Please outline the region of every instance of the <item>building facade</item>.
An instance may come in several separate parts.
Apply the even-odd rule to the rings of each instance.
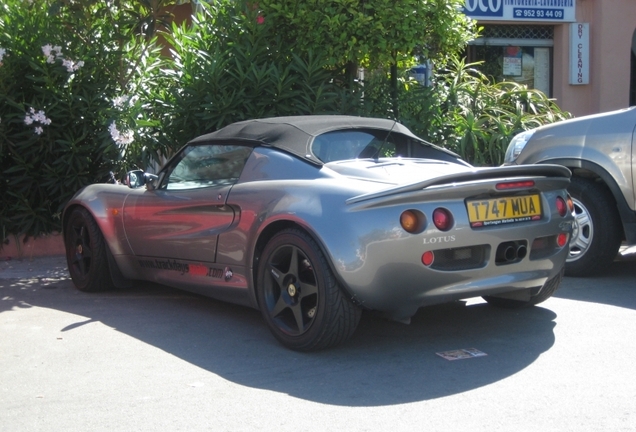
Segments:
[[[477,20],[483,30],[480,38],[472,42],[468,50],[468,61],[484,61],[482,68],[484,72],[498,80],[513,80],[541,90],[556,100],[561,108],[577,116],[602,112],[636,105],[636,0],[465,0],[464,13]]]

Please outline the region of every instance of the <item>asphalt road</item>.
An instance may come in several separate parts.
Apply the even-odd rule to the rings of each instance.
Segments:
[[[408,326],[364,315],[354,338],[340,348],[304,355],[283,349],[269,333],[257,311],[154,285],[140,285],[131,290],[89,295],[75,290],[59,260],[0,264],[0,431],[312,431],[335,430],[360,431],[629,431],[636,430],[636,375],[633,368],[636,349],[636,261],[628,255],[625,261],[614,263],[606,276],[587,279],[566,278],[555,296],[536,308],[515,311],[495,309],[479,299],[422,309]],[[450,362],[435,353],[472,347],[487,355]]]

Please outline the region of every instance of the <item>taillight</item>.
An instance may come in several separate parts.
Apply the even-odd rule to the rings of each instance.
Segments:
[[[424,265],[428,267],[429,266],[433,263],[434,259],[434,254],[432,251],[428,251],[423,253],[421,260]]]
[[[556,199],[556,207],[558,212],[561,217],[565,216],[567,213],[567,207],[568,207],[565,201],[562,197],[558,196]]]
[[[426,218],[422,212],[415,210],[405,210],[400,216],[400,224],[405,231],[412,234],[416,234],[422,232],[425,226],[425,222]]]
[[[567,198],[567,204],[569,212],[572,213],[574,212],[574,204],[572,199],[570,195],[568,193]]]
[[[442,208],[436,208],[433,213],[433,222],[437,229],[441,231],[448,231],[453,225],[453,219],[452,215],[448,209]]]
[[[557,243],[559,247],[563,247],[567,244],[568,240],[568,235],[564,233],[560,233],[557,237]]]

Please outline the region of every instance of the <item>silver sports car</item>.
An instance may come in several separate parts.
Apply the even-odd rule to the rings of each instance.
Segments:
[[[83,188],[68,202],[63,215],[64,237],[69,270],[76,288],[87,292],[128,285],[134,280],[148,280],[259,309],[274,336],[286,347],[303,351],[327,348],[352,336],[363,310],[375,311],[393,320],[408,322],[421,306],[481,296],[490,304],[506,307],[531,306],[550,298],[560,284],[573,223],[572,202],[566,191],[571,171],[560,165],[533,165],[474,169],[451,152],[422,141],[401,124],[390,120],[340,116],[303,116],[242,121],[190,141],[155,175],[138,171],[128,173],[128,185],[96,184]]]

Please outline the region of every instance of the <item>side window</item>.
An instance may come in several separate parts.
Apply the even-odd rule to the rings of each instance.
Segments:
[[[230,185],[237,182],[247,159],[252,151],[252,147],[236,145],[208,144],[200,144],[186,147],[182,152],[169,166],[164,177],[160,189],[177,190],[192,189],[215,186]]]
[[[399,134],[390,134],[386,131],[374,130],[342,130],[325,133],[315,138],[312,144],[312,151],[316,157],[325,163],[342,160],[361,158],[395,157],[397,152],[394,139]]]

